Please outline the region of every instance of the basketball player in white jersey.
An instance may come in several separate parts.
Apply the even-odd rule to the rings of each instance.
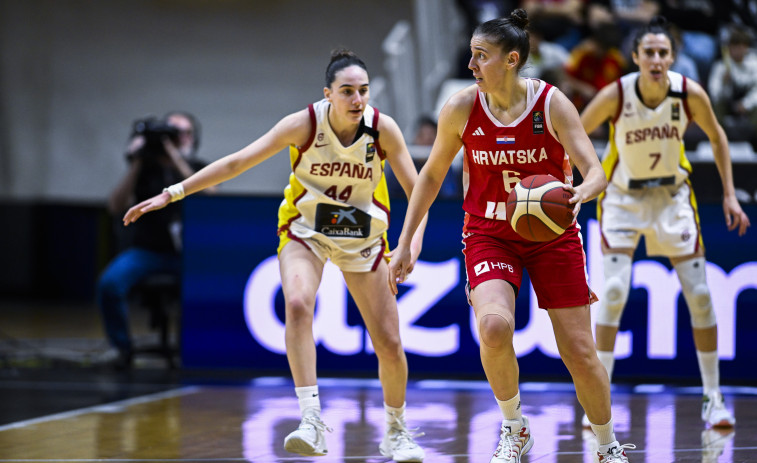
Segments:
[[[745,233],[751,223],[736,199],[727,138],[712,110],[708,96],[698,83],[669,70],[675,58],[674,41],[663,17],[657,17],[635,34],[632,57],[639,69],[604,87],[582,112],[581,119],[587,133],[591,133],[604,122],[610,121],[610,137],[603,163],[609,186],[599,199],[597,213],[601,228],[605,281],[596,323],[597,352],[611,378],[614,365],[614,345],[621,317],[629,294],[633,254],[642,235],[645,239],[647,254],[668,257],[678,276],[689,312],[703,386],[704,397],[701,417],[709,425],[715,427],[733,427],[736,420],[725,407],[720,391],[716,320],[705,275],[705,259],[696,201],[688,177],[692,167],[684,154],[683,135],[690,121],[698,124],[709,138],[723,189],[723,209],[728,230],[738,229],[739,237]]]
[[[329,259],[341,269],[348,288],[364,320],[377,356],[385,406],[385,436],[379,447],[382,454],[399,462],[421,462],[425,456],[405,424],[405,398],[408,373],[406,357],[401,344],[396,299],[387,286],[388,270],[385,254],[388,249],[386,235],[389,222],[389,197],[383,172],[384,160],[388,160],[408,198],[418,176],[399,127],[394,120],[369,105],[369,79],[365,64],[352,51],[336,50],[327,66],[324,99],[284,118],[263,136],[239,151],[221,158],[182,182],[168,187],[163,193],[131,208],[123,218],[126,225],[135,221],[143,214],[241,174],[288,147],[293,170],[279,212],[279,260],[285,303],[286,350],[302,415],[300,426],[285,438],[285,450],[308,456],[327,455],[325,432],[331,430],[322,421],[316,369],[316,351],[312,328],[317,290],[321,280],[324,265]],[[413,236],[411,265],[415,263],[420,252],[424,226]]]
[[[518,463],[534,444],[528,418],[522,412],[519,393],[518,362],[513,346],[515,301],[520,287],[523,270],[528,272],[540,307],[546,309],[552,323],[560,355],[571,375],[579,401],[594,421],[600,462],[628,462],[625,449],[634,448],[632,444],[620,445],[615,436],[610,404],[610,383],[596,354],[592,332],[589,306],[595,299],[588,285],[580,231],[575,223],[552,242],[533,242],[520,237],[511,227],[505,215],[505,205],[509,193],[519,180],[530,175],[549,173],[565,183],[564,188],[572,194],[574,216],[580,211],[580,204],[595,197],[606,187],[606,180],[590,140],[583,130],[577,111],[564,94],[544,81],[522,78],[518,74],[529,54],[528,18],[524,9],[517,9],[506,18],[491,20],[477,27],[472,36],[470,68],[476,80],[475,84],[453,95],[440,112],[437,137],[412,195],[402,232],[390,263],[389,284],[396,293],[396,283],[405,279],[407,271],[412,268],[412,237],[437,194],[455,155],[464,147],[464,212],[463,239],[469,301],[473,307],[479,332],[481,361],[503,418],[500,429],[500,441],[489,463]],[[572,186],[571,159],[585,180],[578,186]]]

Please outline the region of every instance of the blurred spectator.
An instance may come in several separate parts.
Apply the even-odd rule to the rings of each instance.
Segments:
[[[627,66],[627,61],[619,49],[621,38],[619,31],[615,25],[609,22],[603,22],[594,26],[589,37],[585,39],[570,52],[568,60],[565,66],[565,81],[563,85],[563,90],[580,112],[587,103],[601,88],[619,78],[625,73]]]
[[[545,41],[556,43],[569,50],[575,47],[585,38],[586,32],[585,25],[586,9],[584,0],[523,0],[519,3],[521,8],[525,9],[530,18],[539,16],[544,27],[540,28]]]
[[[722,58],[713,64],[709,80],[709,92],[717,118],[724,127],[729,138],[734,140],[751,141],[757,150],[756,138],[754,134],[757,124],[757,55],[751,47],[753,42],[752,32],[749,28],[739,25],[734,25],[729,28],[728,36],[722,49]]]
[[[408,145],[408,149],[413,159],[414,165],[419,172],[427,160],[436,137],[437,127],[437,122],[432,116],[424,115],[418,119],[412,143]],[[439,198],[462,198],[462,179],[461,160],[459,156],[453,162],[444,180],[439,193]],[[385,167],[385,173],[388,187],[391,198],[405,198],[405,194],[390,167],[387,163]]]
[[[550,42],[544,39],[544,31],[549,25],[542,20],[541,14],[531,18],[530,38],[531,44],[531,49],[526,63],[520,71],[520,76],[537,78],[545,81],[551,84],[561,87],[564,77],[564,67],[569,55],[568,51],[562,46],[556,43]]]
[[[435,119],[427,115],[425,116],[421,116],[418,121],[415,135],[412,144],[422,146],[432,146],[436,137],[437,127],[437,123]]]
[[[674,39],[675,55],[675,60],[671,68],[672,71],[677,72],[701,84],[701,81],[696,64],[692,57],[687,54],[683,47],[681,32],[680,28],[676,25],[670,25],[670,32]]]
[[[757,30],[757,0],[727,0],[723,3],[719,3],[718,7],[726,10],[725,18],[725,24],[739,24],[747,27],[754,31]]]
[[[667,18],[669,22],[680,26],[683,47],[678,52],[688,54],[694,60],[697,66],[699,76],[703,79],[708,79],[710,68],[718,53],[718,35],[720,26],[726,19],[727,9],[719,4],[717,9],[713,0],[662,0],[660,14]],[[707,81],[700,81],[706,89]]]
[[[620,36],[627,38],[629,43],[622,49],[626,52],[625,56],[630,57],[630,53],[632,32],[642,25],[646,25],[660,10],[660,6],[658,0],[590,0],[587,10],[587,22],[590,27],[595,27],[602,23],[611,22],[618,28]]]
[[[120,243],[121,250],[105,268],[97,282],[97,301],[108,340],[119,352],[114,365],[118,368],[129,368],[132,362],[133,345],[129,324],[129,298],[134,287],[151,275],[168,273],[179,276],[181,264],[181,208],[179,204],[172,204],[137,224],[128,237],[128,243]],[[117,219],[131,206],[162,192],[165,185],[184,180],[206,164],[195,157],[199,142],[199,123],[193,115],[183,111],[175,111],[167,114],[164,119],[146,118],[135,122],[125,157],[129,166],[125,175],[114,189],[108,201],[108,211]],[[119,219],[117,231],[122,231],[123,227]]]
[[[512,10],[518,7],[519,0],[455,0],[455,2],[465,18],[466,29],[463,35],[464,38],[459,50],[457,59],[458,63],[454,77],[466,79],[472,77],[468,65],[470,58],[470,47],[469,40],[475,28],[480,24],[489,20],[509,15]]]

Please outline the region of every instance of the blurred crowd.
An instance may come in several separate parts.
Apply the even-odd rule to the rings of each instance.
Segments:
[[[707,89],[716,113],[730,140],[750,142],[757,153],[757,131],[753,130],[757,122],[757,55],[754,49],[754,34],[757,29],[757,0],[654,0],[456,0],[464,13],[471,33],[476,25],[484,21],[509,14],[515,8],[524,8],[529,14],[532,50],[521,75],[539,78],[558,86],[581,111],[600,88],[635,69],[630,53],[630,39],[637,27],[647,23],[655,16],[661,15],[674,25],[676,40],[676,60],[672,69],[700,83]],[[471,76],[467,66],[470,53],[467,43],[461,45],[459,73],[456,77],[465,78]],[[696,143],[707,139],[702,132],[693,127],[687,133],[687,145],[696,148]],[[593,137],[606,140],[606,133],[594,133]]]

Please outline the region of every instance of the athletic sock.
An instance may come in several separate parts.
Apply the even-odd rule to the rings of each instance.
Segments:
[[[609,422],[605,424],[601,425],[591,424],[591,428],[596,436],[598,444],[600,446],[609,444],[616,441],[616,436],[615,438],[613,419],[611,418]]]
[[[701,378],[703,385],[703,391],[705,395],[711,394],[719,391],[719,360],[717,350],[709,352],[696,351],[697,355]]]
[[[518,392],[513,398],[506,400],[500,400],[495,397],[496,400],[502,412],[503,416],[507,420],[517,420],[522,422],[522,414],[520,398],[520,393]]]
[[[406,403],[403,403],[401,407],[392,407],[384,403],[385,419],[386,429],[388,430],[391,425],[396,421],[404,424],[405,420],[405,411]]]
[[[313,413],[317,416],[320,416],[321,408],[319,394],[317,385],[312,386],[295,387],[295,392],[298,399],[299,406],[302,416],[305,416],[306,412]]]

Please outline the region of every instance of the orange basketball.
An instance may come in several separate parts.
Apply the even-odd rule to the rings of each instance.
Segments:
[[[563,189],[563,182],[550,175],[531,175],[521,180],[510,193],[506,205],[506,212],[508,220],[514,230],[523,238],[533,241],[549,241],[561,235],[573,221],[572,211],[574,206],[567,201],[573,196],[570,192]]]

